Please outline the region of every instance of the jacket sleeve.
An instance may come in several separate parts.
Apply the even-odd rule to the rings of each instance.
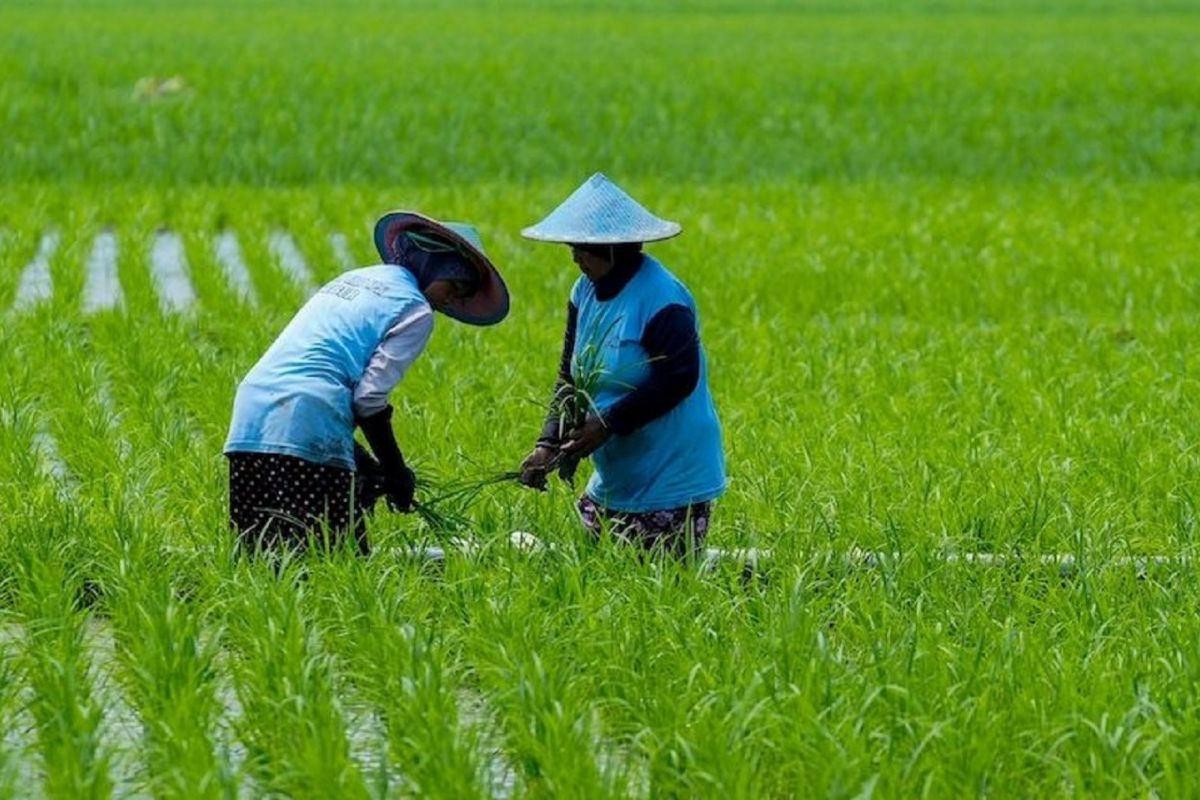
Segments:
[[[387,333],[370,358],[363,375],[354,389],[353,402],[353,412],[357,418],[371,417],[384,409],[388,404],[388,396],[422,352],[431,336],[434,322],[433,313],[429,307],[423,306],[400,318]]]
[[[558,447],[566,431],[562,429],[562,421],[558,412],[564,397],[573,388],[573,380],[571,372],[571,364],[575,343],[578,314],[578,310],[573,302],[569,302],[557,380],[554,391],[541,433],[537,442],[538,446]]]
[[[641,338],[642,347],[649,354],[649,374],[646,379],[612,406],[604,415],[605,424],[615,435],[627,435],[666,414],[692,394],[699,382],[700,370],[700,345],[694,312],[682,304],[672,304],[661,309],[648,323]]]

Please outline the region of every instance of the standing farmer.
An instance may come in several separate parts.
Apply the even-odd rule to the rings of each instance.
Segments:
[[[375,228],[374,241],[384,263],[346,272],[327,284],[307,301],[238,387],[225,452],[229,462],[230,523],[247,547],[303,547],[310,535],[328,532],[336,539],[353,529],[360,552],[367,552],[363,514],[381,493],[395,510],[412,510],[415,478],[394,438],[388,396],[431,338],[434,310],[469,324],[490,326],[507,315],[510,298],[502,278],[484,253],[477,232],[468,225],[438,222],[415,212],[391,212],[380,219]],[[374,459],[354,440],[355,426],[362,429]],[[374,492],[366,484],[379,484]]]
[[[597,172],[543,220],[521,232],[529,239],[567,244],[582,274],[571,291],[555,401],[533,452],[523,461],[521,482],[542,489],[548,472],[590,456],[595,469],[578,504],[584,525],[596,537],[606,522],[617,536],[646,548],[681,555],[700,546],[707,531],[712,501],[722,494],[726,484],[720,426],[707,383],[706,360],[700,340],[695,302],[685,285],[654,258],[642,252],[642,243],[675,237],[681,226],[654,216],[603,175]]]

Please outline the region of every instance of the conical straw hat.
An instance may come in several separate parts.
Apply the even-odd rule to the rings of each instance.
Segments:
[[[402,236],[415,236],[434,240],[451,248],[478,272],[481,281],[479,289],[468,298],[451,300],[443,310],[448,316],[472,325],[493,325],[504,319],[509,310],[509,294],[499,271],[484,251],[480,236],[474,227],[465,223],[441,222],[414,211],[392,211],[380,218],[375,227],[374,238],[377,249],[386,263],[397,263],[397,239]]]
[[[679,223],[662,219],[652,214],[603,174],[598,172],[589,178],[552,212],[538,223],[522,230],[522,235],[530,239],[549,242],[587,244],[615,244],[656,241],[673,237],[682,232]]]

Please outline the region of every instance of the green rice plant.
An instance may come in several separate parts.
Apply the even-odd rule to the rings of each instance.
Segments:
[[[92,351],[107,380],[113,402],[128,412],[122,415],[117,426],[120,436],[134,452],[141,454],[137,467],[144,484],[138,499],[159,508],[170,506],[179,510],[204,504],[205,497],[212,489],[212,471],[186,468],[190,462],[216,466],[221,441],[210,426],[203,425],[204,404],[197,402],[193,388],[214,374],[211,357],[195,352],[186,358],[175,348],[156,345],[162,338],[187,340],[191,324],[173,319],[160,326],[146,326],[131,332],[124,323],[94,324],[91,330]],[[204,513],[199,508],[175,518],[182,522],[196,519]]]
[[[6,227],[0,229],[0,310],[6,311],[12,307],[23,271],[35,255],[38,244],[36,227],[27,224],[16,230],[11,230]]]
[[[237,234],[255,291],[259,299],[260,314],[269,327],[273,325],[277,334],[301,307],[307,299],[304,289],[295,283],[271,251],[270,240],[272,235],[286,217],[282,200],[264,206],[261,216],[231,213],[229,229]]]
[[[217,694],[217,658],[221,629],[206,624],[204,609],[181,601],[174,586],[151,577],[158,573],[149,562],[135,562],[118,586],[109,605],[121,677],[143,728],[142,755],[146,766],[144,788],[156,797],[235,797],[236,788],[229,765],[221,760],[214,737],[221,709]]]
[[[585,630],[577,624],[579,583],[584,577],[581,565],[565,559],[556,563],[556,571],[539,582],[538,590],[553,586],[563,589],[559,596],[551,597],[541,591],[519,588],[470,606],[471,628],[465,648],[485,704],[498,719],[500,736],[528,796],[556,796],[566,790],[578,796],[610,797],[624,794],[630,782],[629,765],[611,757],[611,751],[601,739],[600,704],[592,692],[593,682],[589,671],[598,665],[570,658]]]
[[[227,604],[228,642],[235,659],[230,667],[242,713],[234,728],[246,751],[245,770],[260,792],[306,796],[367,797],[368,791],[359,767],[351,760],[341,699],[335,694],[335,671],[333,661],[320,645],[320,633],[305,608],[305,592],[294,563],[286,562],[280,565],[253,564],[239,570],[235,578],[244,587],[253,587],[253,591],[242,591]]]
[[[515,482],[520,476],[520,472],[509,471],[495,473],[480,479],[463,479],[448,481],[427,478],[423,472],[416,484],[423,497],[413,503],[414,511],[430,530],[437,534],[451,534],[468,529],[472,521],[467,514],[468,509],[488,488],[501,484]]]
[[[24,684],[17,665],[15,637],[10,631],[10,626],[14,624],[10,619],[10,614],[0,612],[0,718],[10,723],[15,723],[19,706],[21,688]],[[0,796],[14,796],[17,784],[21,753],[19,746],[13,746],[11,733],[17,726],[10,724],[4,726],[10,733],[9,737],[0,738]]]
[[[82,588],[79,576],[69,565],[70,549],[61,545],[70,528],[34,528],[21,544],[13,548],[17,618],[24,630],[25,646],[21,655],[21,670],[32,692],[28,707],[36,728],[36,746],[44,773],[43,792],[52,797],[104,798],[111,795],[113,783],[110,773],[113,751],[104,734],[104,712],[93,684],[93,667],[87,644],[88,614],[79,608],[78,601]]]
[[[441,620],[436,596],[400,564],[378,571],[356,561],[347,567],[317,570],[313,576],[314,590],[322,594],[323,616],[331,629],[327,644],[343,666],[350,691],[380,717],[387,756],[388,794],[441,797],[480,797],[493,795],[477,721],[470,720],[460,701],[463,680],[455,646]]]

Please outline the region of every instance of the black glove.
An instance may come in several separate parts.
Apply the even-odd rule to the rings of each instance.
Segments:
[[[355,441],[354,446],[355,474],[355,486],[359,508],[369,511],[373,508],[379,498],[385,495],[383,470],[380,465],[362,445]]]
[[[390,405],[370,417],[358,417],[356,421],[378,461],[378,475],[367,480],[381,484],[382,493],[386,498],[391,509],[399,511],[411,511],[415,487],[415,474],[406,465],[402,454],[395,440],[391,424],[393,409]],[[356,462],[362,457],[356,456]]]
[[[415,473],[405,465],[397,473],[390,473],[385,476],[383,484],[387,503],[392,511],[409,512],[413,511],[413,504],[416,480]]]

